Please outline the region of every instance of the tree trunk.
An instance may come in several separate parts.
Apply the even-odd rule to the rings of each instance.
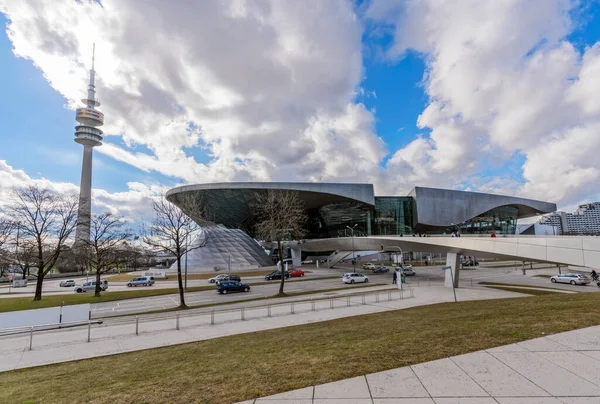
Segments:
[[[178,255],[177,260],[177,271],[179,288],[180,302],[180,307],[186,307],[184,296],[184,292],[182,276],[181,267],[181,255]]]
[[[44,277],[44,275],[43,270],[38,270],[38,274],[37,278],[35,295],[33,301],[38,301],[42,299],[42,288]]]
[[[279,295],[284,293],[285,271],[285,266],[283,260],[283,256],[282,245],[280,240],[278,240],[278,248],[279,260],[281,264],[281,279],[279,291]]]
[[[95,297],[100,297],[100,291],[101,293],[100,284],[101,276],[101,272],[97,266],[96,271],[96,278],[95,293]]]

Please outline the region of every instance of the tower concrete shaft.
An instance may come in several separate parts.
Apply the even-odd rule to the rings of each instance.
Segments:
[[[102,137],[103,132],[96,127],[104,124],[104,115],[94,108],[101,104],[95,97],[95,84],[94,55],[92,58],[92,68],[90,71],[90,77],[87,94],[87,98],[81,100],[85,105],[85,107],[76,109],[76,121],[81,124],[75,127],[75,142],[82,144],[84,148],[79,201],[78,215],[75,239],[75,245],[84,245],[89,241],[90,235],[91,205],[92,165],[93,147],[101,145]],[[95,45],[94,50],[93,54],[95,54]]]

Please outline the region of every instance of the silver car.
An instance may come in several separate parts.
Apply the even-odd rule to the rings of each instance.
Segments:
[[[128,288],[129,287],[136,286],[152,286],[155,282],[155,281],[154,277],[148,277],[144,276],[146,277],[138,277],[134,278],[127,283]]]
[[[80,293],[91,291],[95,291],[96,286],[96,282],[94,281],[89,281],[84,283],[80,286],[76,286],[73,292]],[[108,289],[108,282],[105,280],[101,280],[100,284],[100,288],[103,292],[104,291]]]
[[[220,275],[208,279],[209,283],[217,283],[220,281],[225,280],[225,278],[228,278],[228,275],[226,274],[220,274]]]
[[[591,283],[591,279],[587,275],[574,273],[569,273],[565,274],[562,274],[551,277],[551,283],[568,283],[572,285],[586,285]]]
[[[64,280],[60,282],[59,286],[62,287],[74,287],[76,284],[74,280]]]

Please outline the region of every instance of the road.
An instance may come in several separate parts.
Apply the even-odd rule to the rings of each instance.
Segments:
[[[174,308],[179,306],[179,294],[166,295],[98,303],[92,305],[92,318],[98,318],[160,310]],[[272,284],[252,286],[249,292],[223,295],[217,294],[215,290],[185,293],[186,305],[195,306],[209,304],[216,304],[256,298],[268,297],[277,294],[279,287],[279,281],[272,281]],[[294,293],[324,290],[336,288],[356,288],[361,284],[351,285],[344,284],[338,276],[334,279],[310,279],[299,281],[290,281],[286,283],[285,288],[286,293]],[[391,276],[381,275],[371,275],[369,284],[391,283]]]

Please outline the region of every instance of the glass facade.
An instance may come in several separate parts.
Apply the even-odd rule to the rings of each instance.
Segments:
[[[491,210],[477,216],[459,225],[461,234],[489,234],[493,232],[500,234],[515,234],[518,214],[519,213],[518,208],[509,206],[503,206]]]
[[[375,204],[373,226],[373,235],[399,235],[412,234],[414,226],[413,220],[414,216],[414,199],[410,197],[375,197]]]
[[[348,227],[353,228],[355,237],[371,235],[372,205],[364,204],[357,202],[343,202],[339,203],[327,204],[315,209],[309,209],[307,212],[309,218],[306,227],[308,233],[305,238],[322,238],[341,237],[352,236],[352,231]]]

